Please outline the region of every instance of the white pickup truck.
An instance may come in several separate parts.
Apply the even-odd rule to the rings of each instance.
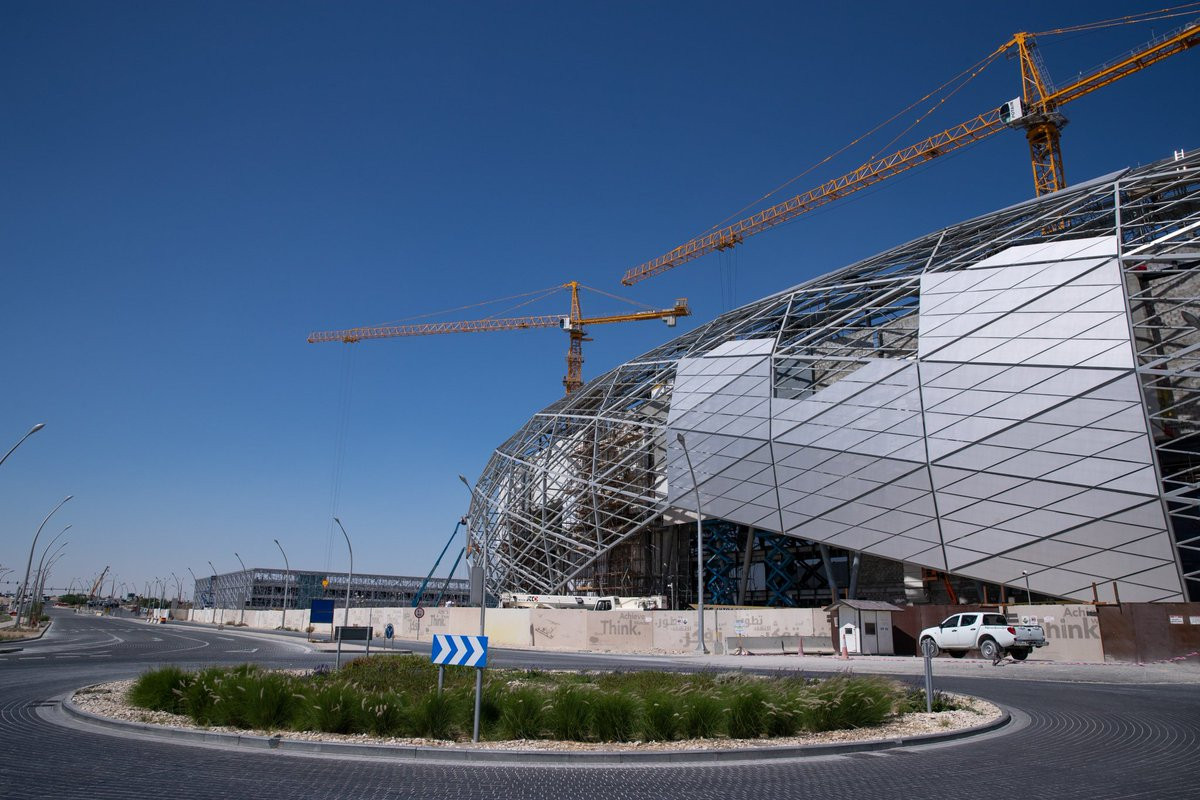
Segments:
[[[984,658],[997,662],[1007,654],[1018,660],[1024,660],[1036,648],[1048,644],[1041,625],[1014,625],[1009,623],[1003,614],[983,612],[969,612],[951,615],[939,625],[922,630],[918,639],[922,652],[930,651],[933,657],[943,650],[953,657],[962,658],[969,650],[977,649]]]

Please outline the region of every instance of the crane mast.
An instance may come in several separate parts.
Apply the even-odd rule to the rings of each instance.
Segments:
[[[1129,54],[1057,88],[1050,86],[1037,49],[1034,33],[1016,33],[988,58],[1015,50],[1021,71],[1021,97],[884,157],[873,160],[848,173],[720,229],[692,239],[665,254],[628,270],[620,282],[629,286],[716,251],[726,250],[761,232],[1010,127],[1024,128],[1028,142],[1036,194],[1042,195],[1065,187],[1060,140],[1066,120],[1059,107],[1200,43],[1200,19],[1143,45]],[[1045,33],[1066,32],[1062,29]]]
[[[106,566],[102,571],[93,584],[89,592],[88,597],[89,602],[94,598],[110,568],[110,566]]]

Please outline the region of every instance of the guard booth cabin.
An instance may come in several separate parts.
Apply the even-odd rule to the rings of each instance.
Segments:
[[[840,652],[843,645],[849,654],[894,655],[892,613],[903,610],[889,602],[845,599],[826,607],[825,610],[831,613],[836,629],[835,641]]]

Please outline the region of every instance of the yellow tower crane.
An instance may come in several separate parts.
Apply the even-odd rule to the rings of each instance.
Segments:
[[[1179,16],[1178,9],[1165,10],[1034,34],[1018,32],[980,63],[986,65],[1000,56],[1015,53],[1021,69],[1021,95],[996,108],[889,155],[870,161],[853,171],[785,201],[685,243],[663,255],[627,270],[621,282],[629,286],[715,251],[731,249],[749,237],[1008,128],[1023,128],[1029,145],[1035,189],[1039,196],[1065,187],[1059,132],[1067,121],[1060,107],[1200,43],[1200,18],[1193,21],[1057,88],[1049,82],[1037,51],[1035,37],[1059,34]]]
[[[677,319],[691,314],[686,298],[677,299],[673,308],[593,317],[583,317],[579,296],[580,283],[572,281],[555,288],[571,290],[570,313],[503,318],[488,318],[476,320],[357,327],[352,329],[313,332],[307,339],[308,343],[329,342],[355,343],[363,340],[411,336],[545,328],[558,328],[568,333],[567,373],[563,380],[566,394],[570,395],[582,386],[582,343],[591,339],[585,335],[585,326],[623,322],[657,319],[664,320],[668,326],[674,326]]]

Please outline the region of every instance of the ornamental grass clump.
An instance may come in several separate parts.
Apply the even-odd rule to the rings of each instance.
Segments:
[[[297,721],[305,728],[324,732],[345,734],[361,732],[365,727],[361,721],[363,709],[361,692],[351,684],[340,682],[333,682],[306,693],[303,713],[298,716]]]
[[[672,692],[661,690],[648,692],[643,696],[641,726],[643,737],[646,741],[671,741],[678,737],[681,726],[681,704],[678,695]]]
[[[710,691],[695,691],[685,695],[682,701],[682,729],[685,736],[692,739],[715,738],[720,735],[726,712],[724,703],[720,697]]]
[[[369,732],[376,736],[387,737],[398,737],[406,734],[409,726],[406,700],[402,695],[392,692],[378,692],[365,694],[360,702],[362,720]]]
[[[801,709],[801,724],[804,729],[815,732],[866,727],[880,724],[892,714],[899,698],[899,690],[893,683],[877,678],[838,676],[810,686],[797,700]]]
[[[449,693],[428,692],[414,700],[410,710],[411,733],[419,737],[444,740],[453,738],[455,711],[453,699]]]
[[[546,718],[547,725],[554,738],[566,741],[583,741],[589,738],[592,730],[592,692],[579,686],[565,685],[559,687],[552,696]]]
[[[172,665],[143,673],[129,690],[128,699],[131,704],[145,709],[175,713],[184,713],[183,702],[183,690],[190,677],[181,669]]]
[[[503,737],[507,739],[535,739],[541,737],[546,722],[545,698],[541,692],[532,688],[517,688],[507,693],[502,702],[498,726]]]
[[[620,742],[629,741],[637,727],[639,707],[636,699],[630,694],[609,691],[597,693],[593,700],[593,730],[596,738],[600,741],[613,741]]]
[[[727,695],[729,704],[728,709],[727,727],[729,736],[734,739],[755,739],[763,735],[766,731],[768,716],[766,694],[760,686],[742,686],[735,689]]]
[[[277,673],[249,674],[241,678],[239,690],[242,694],[241,703],[241,713],[247,725],[254,729],[269,731],[290,726],[298,705],[296,690],[293,681],[289,676]]]
[[[801,728],[802,716],[802,707],[793,693],[779,693],[767,702],[766,735],[770,737],[791,737],[796,735]]]

